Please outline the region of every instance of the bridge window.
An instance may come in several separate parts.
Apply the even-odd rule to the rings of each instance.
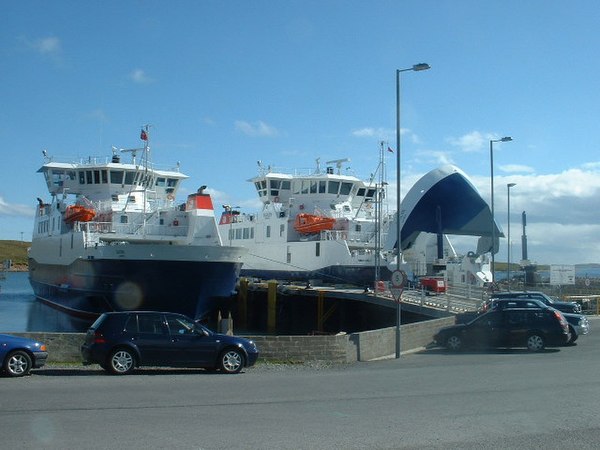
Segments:
[[[353,183],[345,182],[343,182],[341,186],[340,193],[340,195],[344,195],[345,196],[349,195],[353,186]]]
[[[136,173],[137,172],[127,171],[125,174],[125,182],[124,184],[128,185],[132,185],[134,181]]]
[[[117,171],[111,170],[110,173],[110,182],[113,184],[123,184],[123,175],[124,175],[123,171]]]
[[[340,182],[336,181],[329,181],[328,193],[331,194],[338,194],[340,185]]]
[[[320,182],[319,180],[319,193],[322,194],[326,192],[326,188],[327,182],[325,180],[321,180]]]

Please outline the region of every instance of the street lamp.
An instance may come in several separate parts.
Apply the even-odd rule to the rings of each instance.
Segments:
[[[507,256],[508,261],[507,270],[507,275],[508,289],[510,292],[510,275],[511,253],[510,228],[510,188],[516,186],[516,183],[507,183],[507,201],[508,205],[507,206],[508,210],[507,217],[508,221],[507,230],[508,249]]]
[[[492,284],[494,283],[495,279],[494,273],[495,269],[495,237],[495,221],[494,198],[494,184],[493,177],[494,179],[493,164],[493,143],[498,142],[505,142],[512,141],[512,137],[507,136],[500,139],[490,140],[490,162],[491,184],[491,236],[492,240],[491,249],[491,272]]]
[[[425,63],[418,63],[409,68],[401,69],[396,70],[396,146],[396,161],[397,183],[396,189],[397,203],[397,228],[396,232],[397,238],[397,270],[400,270],[401,260],[400,262],[401,254],[401,146],[400,107],[400,73],[410,71],[421,71],[430,69],[430,65]],[[400,335],[401,313],[400,297],[397,301],[396,336],[396,358],[400,358]]]

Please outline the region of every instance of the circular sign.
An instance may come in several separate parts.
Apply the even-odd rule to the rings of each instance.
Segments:
[[[585,286],[588,287],[589,287],[591,283],[589,278],[586,278],[584,284],[585,282]]]
[[[391,279],[392,285],[395,287],[403,287],[406,283],[406,275],[403,271],[399,270],[396,270],[392,272]]]

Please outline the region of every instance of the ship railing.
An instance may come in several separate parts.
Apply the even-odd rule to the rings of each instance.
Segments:
[[[84,233],[86,244],[96,244],[98,235],[109,235],[129,237],[157,236],[162,237],[166,237],[170,236],[177,237],[182,237],[187,236],[189,227],[184,225],[177,225],[170,224],[166,225],[156,224],[147,224],[141,227],[137,224],[116,224],[112,222],[88,222],[84,223],[77,223]]]
[[[320,233],[320,240],[340,240],[347,241],[348,246],[375,246],[375,236],[373,232],[359,232],[343,230],[325,230]],[[381,242],[385,242],[387,233],[382,233],[381,238]]]

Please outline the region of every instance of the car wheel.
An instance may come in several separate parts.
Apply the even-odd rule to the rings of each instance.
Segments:
[[[28,374],[32,366],[32,362],[29,354],[22,350],[18,350],[9,354],[6,359],[3,367],[8,376],[15,377],[20,377]]]
[[[578,337],[578,336],[574,328],[570,326],[569,327],[570,339],[568,342],[568,344],[573,344],[577,341]]]
[[[462,347],[462,340],[459,336],[455,335],[451,335],[447,340],[446,343],[446,347],[448,350],[455,351],[459,351]]]
[[[219,360],[219,368],[225,373],[234,374],[240,372],[243,366],[244,360],[244,356],[239,350],[235,349],[228,349],[221,353]]]
[[[545,345],[544,339],[541,335],[537,334],[531,334],[527,339],[527,346],[528,350],[533,351],[541,351],[544,349]]]
[[[135,357],[133,353],[129,350],[124,348],[120,348],[113,351],[109,359],[108,367],[110,372],[114,374],[121,375],[127,374],[132,372],[135,366]]]

